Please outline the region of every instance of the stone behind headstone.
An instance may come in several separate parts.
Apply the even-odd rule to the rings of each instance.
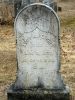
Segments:
[[[47,5],[51,7],[57,12],[57,2],[54,1],[56,0],[22,0],[22,5],[27,5],[35,3],[42,3]]]
[[[51,7],[57,12],[57,2],[56,2],[53,0],[14,0],[14,4],[15,12],[15,18],[16,16],[20,9],[21,9],[25,6],[30,5],[28,4],[38,3],[42,3],[47,5]]]
[[[26,4],[39,3],[39,2],[42,3],[47,4],[48,5],[54,2],[54,0],[22,0],[22,5],[25,4]]]
[[[36,3],[37,4],[32,4],[28,6],[23,8],[18,14],[15,20],[15,28],[17,47],[17,57],[18,69],[16,82],[11,86],[8,92],[8,100],[69,100],[69,91],[68,89],[63,82],[60,72],[60,49],[59,32],[59,28],[60,28],[59,24],[59,20],[56,13],[55,12],[52,8],[44,4],[40,4]]]

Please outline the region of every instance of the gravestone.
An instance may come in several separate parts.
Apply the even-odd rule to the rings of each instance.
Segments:
[[[16,38],[17,56],[17,68],[18,66],[17,77],[16,82],[12,85],[8,91],[8,100],[69,100],[69,90],[64,83],[61,77],[60,70],[60,49],[59,32],[59,28],[60,28],[59,24],[59,20],[57,15],[53,9],[47,5],[39,3],[34,3],[27,6],[26,6],[22,9],[20,11],[17,15],[15,21],[15,27]]]

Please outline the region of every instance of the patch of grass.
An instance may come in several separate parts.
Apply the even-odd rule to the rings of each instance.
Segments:
[[[74,17],[70,17],[62,18],[61,21],[61,25],[67,27],[75,27],[75,15]]]

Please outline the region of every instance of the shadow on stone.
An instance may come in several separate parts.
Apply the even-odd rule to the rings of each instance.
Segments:
[[[45,90],[40,88],[36,89],[38,88],[32,89],[30,89],[26,90],[28,89],[24,90],[13,90],[13,86],[12,85],[8,91],[7,96],[8,94],[8,100],[70,100],[69,90],[66,86],[64,90]]]

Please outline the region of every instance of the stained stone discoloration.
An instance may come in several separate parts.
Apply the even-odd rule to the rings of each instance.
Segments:
[[[52,9],[45,6],[46,5],[38,4],[34,4],[36,5],[31,5],[27,7],[26,7],[22,10],[21,11],[18,15],[15,22],[15,26],[17,41],[17,50],[18,68],[19,68],[18,72],[18,76],[17,81],[15,87],[18,88],[27,88],[36,87],[40,86],[38,84],[42,85],[44,87],[42,88],[51,89],[63,89],[64,87],[63,80],[62,82],[60,74],[59,71],[60,64],[59,66],[60,59],[60,55],[59,38],[59,21],[55,13]]]
[[[35,3],[40,3],[45,4],[51,7],[57,12],[57,4],[58,3],[54,2],[54,0],[14,0],[14,4],[15,12],[15,18],[16,16],[19,11],[19,10],[28,5]]]
[[[9,92],[8,93],[8,100],[70,100],[69,91],[67,87],[66,86],[64,90],[51,90],[37,89],[24,90],[22,91],[23,90],[19,91],[20,90],[14,91],[13,88],[10,88]]]
[[[43,3],[48,5],[54,2],[54,0],[22,0],[22,4],[26,4],[39,3]]]

